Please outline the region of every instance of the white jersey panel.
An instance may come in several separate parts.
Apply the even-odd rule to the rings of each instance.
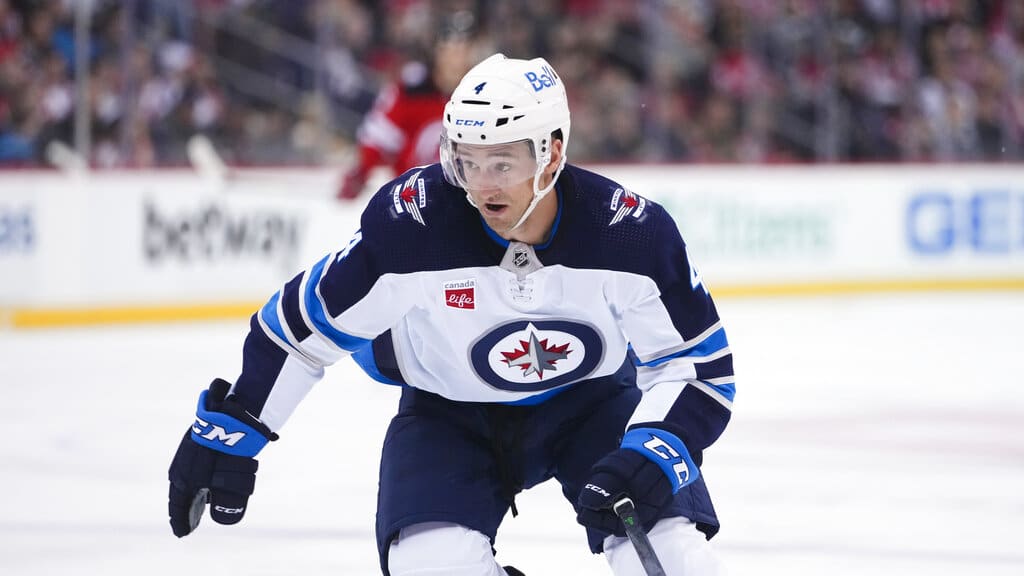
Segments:
[[[648,277],[609,270],[579,270],[556,265],[540,268],[521,279],[511,271],[494,266],[384,276],[367,296],[336,318],[337,325],[354,334],[370,334],[392,329],[395,352],[403,377],[409,385],[456,400],[484,402],[515,402],[580,380],[613,374],[620,367],[627,353],[628,340],[622,325],[622,311],[633,308],[636,314],[636,301],[657,301],[657,287]],[[663,308],[652,305],[638,308],[649,317],[634,322],[635,337],[653,347],[667,347],[680,340]],[[663,322],[668,328],[652,329]]]

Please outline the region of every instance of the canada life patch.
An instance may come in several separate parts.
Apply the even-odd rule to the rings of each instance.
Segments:
[[[531,392],[547,390],[587,378],[600,365],[604,352],[603,340],[595,328],[587,324],[566,320],[523,320],[508,323],[495,327],[483,335],[470,348],[470,359],[474,370],[481,379],[494,388],[516,392]]]
[[[408,213],[415,220],[422,225],[426,226],[421,210],[426,204],[425,181],[418,176],[422,171],[418,170],[403,182],[396,184],[392,187],[393,204],[397,215]]]
[[[631,191],[621,188],[617,188],[614,193],[611,201],[610,208],[615,214],[608,225],[614,225],[620,222],[628,216],[630,216],[639,221],[644,214],[647,202],[646,199]]]
[[[465,280],[452,281],[444,283],[444,297],[445,305],[449,307],[461,309],[475,309],[475,289],[476,283],[475,279],[467,279]]]

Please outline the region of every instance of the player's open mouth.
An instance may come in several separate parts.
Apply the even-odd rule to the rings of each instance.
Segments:
[[[483,205],[487,212],[491,214],[499,214],[504,211],[508,206],[503,204],[497,204],[487,203]]]

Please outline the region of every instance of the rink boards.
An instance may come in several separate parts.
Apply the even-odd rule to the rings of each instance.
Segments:
[[[226,179],[205,178],[187,170],[108,172],[70,177],[50,172],[0,172],[0,325],[21,327],[238,317],[248,315],[263,299],[305,266],[345,243],[357,228],[361,203],[341,204],[332,199],[337,172],[321,169],[289,170],[235,171]],[[609,219],[643,218],[643,202],[630,206],[620,200],[631,193],[663,204],[674,216],[706,281],[717,297],[985,290],[1024,291],[1024,168],[1003,165],[822,167],[624,166],[595,167],[623,185],[609,209]]]

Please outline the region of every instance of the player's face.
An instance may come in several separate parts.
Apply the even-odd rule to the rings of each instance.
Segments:
[[[478,207],[484,219],[491,228],[500,233],[508,230],[515,225],[533,198],[533,179],[538,167],[529,142],[524,141],[493,146],[459,145],[455,157],[460,179],[464,182],[464,187]]]

